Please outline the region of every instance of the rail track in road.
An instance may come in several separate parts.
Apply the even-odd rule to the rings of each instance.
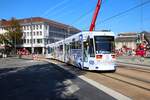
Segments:
[[[125,83],[130,85],[135,86],[141,89],[143,89],[147,91],[150,91],[150,80],[143,79],[138,77],[134,76],[124,73],[118,72],[117,71],[114,73],[97,73],[97,75],[103,75],[103,76],[111,78]],[[137,67],[136,70],[133,70],[136,68],[131,68],[131,69],[127,67],[128,68],[124,67],[126,68],[122,68],[127,70],[134,71],[136,71],[137,74],[141,73],[145,73],[145,71],[148,75],[150,73],[148,72],[147,72],[144,70],[141,71],[140,69],[139,71]],[[88,70],[87,72],[89,72]],[[92,73],[91,71],[90,73]]]
[[[127,73],[122,73],[120,70],[115,72],[116,73],[100,73],[100,75],[104,75],[103,76],[111,78],[122,82],[126,83],[130,85],[132,85],[145,90],[150,91],[150,80],[142,78],[143,77],[139,77],[135,75],[131,75],[134,73],[138,74],[136,75],[146,73],[146,75],[150,74],[150,71],[146,69],[131,67],[117,67],[120,69],[128,71],[132,71],[133,73],[130,72],[130,73],[125,72]]]
[[[53,61],[51,60],[52,62],[56,62],[54,63],[64,67],[65,68],[73,72],[78,76],[82,75],[90,79],[91,79],[96,82],[114,90],[122,94],[132,98],[133,99],[138,100],[136,99],[149,100],[150,96],[150,74],[147,69],[136,68],[136,70],[133,68],[129,66],[127,67],[118,67],[115,73],[105,73],[101,72],[89,71],[81,70],[70,65],[67,65],[64,63],[54,60]]]
[[[126,77],[140,81],[150,84],[150,80],[147,80],[136,77],[131,76],[120,73],[113,73],[124,77]]]
[[[127,68],[130,70],[134,70],[147,73],[150,73],[150,70],[148,70],[140,68]]]
[[[126,75],[121,74],[117,73],[101,73],[101,75],[114,79],[128,84],[131,85],[132,85],[145,90],[150,91],[150,82],[146,80],[144,80],[137,78]]]
[[[133,67],[122,65],[118,65],[118,67],[127,69],[132,70],[140,71],[141,72],[150,73],[150,69],[149,68],[145,68],[144,66],[144,68],[140,67]]]

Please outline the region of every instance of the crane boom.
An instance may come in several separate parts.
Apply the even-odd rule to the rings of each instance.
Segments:
[[[98,0],[98,2],[94,13],[92,21],[90,27],[89,31],[93,31],[94,29],[96,20],[101,6],[102,0]]]

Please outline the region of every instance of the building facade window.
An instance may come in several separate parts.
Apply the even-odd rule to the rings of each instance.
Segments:
[[[30,43],[31,45],[32,41],[30,38]]]
[[[26,44],[26,39],[23,39],[23,43]]]
[[[42,25],[40,25],[40,29],[42,29]]]
[[[48,28],[47,24],[45,27],[46,31]]]
[[[36,43],[34,38],[33,41],[34,45]]]
[[[24,26],[24,30],[26,30],[26,26]]]
[[[33,32],[34,37],[35,36],[35,32]]]
[[[40,36],[42,36],[42,31],[40,31]]]
[[[39,32],[37,30],[37,36],[39,36]]]
[[[35,25],[33,25],[33,30],[35,30]]]
[[[36,25],[36,29],[38,30],[38,25]]]
[[[29,44],[29,39],[27,39],[27,44]]]
[[[30,37],[32,34],[32,32],[30,32]]]
[[[29,26],[25,26],[27,27],[27,30],[29,30]]]
[[[29,32],[27,32],[27,36],[29,36]]]
[[[42,43],[42,39],[37,39],[37,43],[40,44]]]

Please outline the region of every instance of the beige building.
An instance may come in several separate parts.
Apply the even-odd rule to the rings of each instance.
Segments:
[[[116,37],[115,43],[116,47],[116,49],[120,49],[124,46],[127,46],[125,47],[135,49],[136,47],[137,33],[119,33]]]
[[[137,42],[138,36],[139,35],[143,34],[146,36],[144,37],[146,41],[150,44],[150,32],[142,31],[144,32],[138,33],[129,32],[127,33],[119,33],[116,37],[115,41],[116,49],[120,49],[124,46],[126,46],[128,48],[136,49]]]

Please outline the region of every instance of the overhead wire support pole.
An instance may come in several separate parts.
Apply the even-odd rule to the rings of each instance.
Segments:
[[[98,0],[98,2],[94,13],[92,21],[90,27],[89,31],[93,31],[95,27],[95,23],[100,9],[102,2],[102,0]]]

